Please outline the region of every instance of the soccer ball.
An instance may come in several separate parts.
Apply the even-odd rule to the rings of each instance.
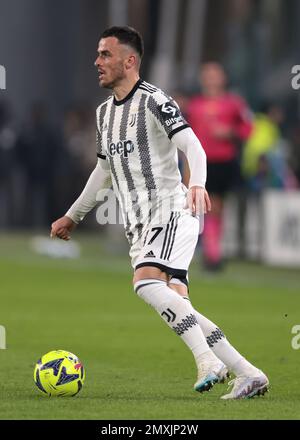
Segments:
[[[49,352],[41,357],[36,364],[34,371],[34,382],[42,393],[50,397],[53,396],[75,396],[81,389],[85,379],[85,370],[83,366],[80,362],[77,356],[70,352],[62,350],[55,350]]]

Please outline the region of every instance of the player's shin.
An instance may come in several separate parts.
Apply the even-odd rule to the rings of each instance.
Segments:
[[[207,318],[194,309],[194,314],[206,338],[208,344],[210,348],[214,353],[227,367],[231,371],[236,375],[247,374],[254,374],[257,369],[240,354],[230,343],[220,328],[215,324]],[[190,302],[189,298],[185,297],[184,299],[188,300],[189,304]]]
[[[196,360],[204,353],[211,350],[210,349],[194,314],[194,311],[192,307],[188,302],[184,300],[167,286],[166,282],[157,279],[145,279],[135,283],[134,287],[136,292],[143,300],[154,308],[171,328],[176,332],[190,348],[194,355]]]
[[[220,368],[220,362],[212,352],[208,345],[205,337],[200,327],[194,314],[194,310],[190,303],[186,301],[171,289],[167,286],[166,282],[156,279],[144,279],[135,283],[134,287],[136,292],[143,300],[154,308],[171,328],[176,332],[190,349],[194,356],[198,369],[198,382],[201,388],[194,388],[198,391],[206,390],[206,384],[209,387],[219,380],[216,373]],[[207,381],[211,381],[208,385]]]

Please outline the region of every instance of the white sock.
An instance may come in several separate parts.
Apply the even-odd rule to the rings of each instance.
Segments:
[[[209,356],[215,358],[209,347],[202,330],[196,319],[194,310],[190,303],[184,299],[173,290],[167,286],[166,282],[156,279],[145,279],[135,283],[134,288],[136,292],[143,300],[154,308],[162,317],[165,321],[181,338],[193,353],[198,369],[203,356]]]
[[[257,372],[257,368],[255,367],[242,356],[229,342],[223,333],[218,327],[218,326],[194,309],[193,313],[202,329],[204,335],[210,348],[214,353],[228,368],[231,371],[236,375],[252,375]],[[184,297],[184,299],[189,300],[186,302],[190,302],[189,297]]]

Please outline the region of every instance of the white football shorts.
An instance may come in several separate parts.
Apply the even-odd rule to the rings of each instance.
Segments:
[[[135,241],[132,246],[129,253],[132,265],[135,270],[144,266],[151,266],[159,268],[171,276],[183,280],[187,284],[187,272],[197,244],[199,234],[202,230],[199,219],[191,215],[188,210],[182,210],[177,212],[171,212],[169,220],[164,224],[150,224],[143,234],[140,239]]]

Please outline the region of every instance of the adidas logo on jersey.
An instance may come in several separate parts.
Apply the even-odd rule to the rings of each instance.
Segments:
[[[108,153],[112,158],[115,154],[117,154],[126,158],[128,157],[128,155],[134,151],[134,145],[132,141],[128,140],[120,141],[116,143],[111,143],[108,139],[108,145],[107,149]]]
[[[149,257],[156,258],[154,253],[152,252],[154,251],[150,251],[143,257],[145,258]]]

